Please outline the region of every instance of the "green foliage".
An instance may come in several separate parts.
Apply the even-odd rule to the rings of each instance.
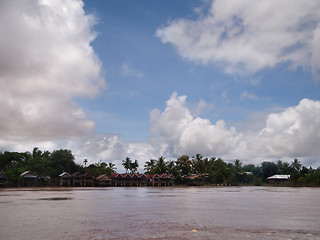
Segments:
[[[146,174],[162,174],[170,172],[168,171],[170,170],[172,173],[172,169],[169,169],[175,167],[173,162],[166,162],[164,157],[162,156],[158,158],[158,160],[151,159],[145,163],[144,168]]]
[[[122,164],[125,169],[126,169],[126,172],[127,174],[129,169],[131,173],[135,173],[137,172],[137,168],[139,167],[138,161],[136,159],[134,162],[128,157],[126,157],[126,159],[122,161]]]
[[[177,183],[183,183],[185,177],[193,174],[200,175],[204,184],[215,184],[238,185],[248,184],[251,185],[260,185],[268,183],[267,178],[276,174],[286,174],[291,176],[289,184],[293,186],[320,186],[320,169],[314,169],[303,166],[297,158],[290,163],[279,160],[275,163],[266,161],[259,166],[253,164],[243,165],[240,160],[236,160],[232,163],[228,163],[219,158],[212,157],[207,159],[200,154],[196,154],[191,160],[188,155],[183,155],[175,161],[170,160],[166,161],[163,155],[156,160],[151,159],[145,163],[144,168],[146,174],[158,174],[169,173],[174,175]],[[31,170],[37,174],[44,185],[51,184],[57,184],[58,175],[65,171],[70,173],[79,172],[83,173],[90,172],[96,177],[102,174],[110,175],[115,172],[115,164],[102,162],[92,163],[87,168],[88,159],[83,160],[84,166],[75,163],[75,159],[71,151],[66,149],[54,150],[52,153],[48,151],[42,151],[35,147],[31,153],[29,152],[20,153],[16,152],[0,152],[0,171],[4,173],[9,186],[18,186],[21,179],[20,174],[27,170]],[[128,157],[121,162],[127,172],[136,173],[139,166],[137,160],[133,161]],[[46,180],[51,178],[51,183]]]
[[[24,171],[24,169],[19,167],[14,168],[10,169],[5,172],[6,180],[7,181],[9,186],[18,186],[20,182],[21,178],[20,173],[21,175]]]
[[[183,155],[177,159],[176,164],[179,171],[179,175],[181,176],[185,176],[191,173],[192,173],[192,162],[187,155]]]

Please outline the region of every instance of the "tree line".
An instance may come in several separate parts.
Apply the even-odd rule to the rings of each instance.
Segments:
[[[320,186],[320,168],[314,169],[311,167],[308,168],[302,165],[298,159],[295,159],[290,163],[279,160],[276,162],[265,161],[258,165],[250,164],[244,165],[239,159],[232,162],[227,162],[220,158],[212,157],[205,157],[200,154],[197,154],[191,158],[187,155],[183,155],[175,160],[167,160],[162,156],[157,159],[150,159],[144,163],[144,174],[160,174],[169,173],[175,176],[177,184],[184,184],[187,180],[186,176],[195,175],[205,176],[203,184],[250,185],[262,185],[267,183],[267,178],[276,174],[283,174],[291,176],[290,181],[285,184],[292,186]],[[70,150],[66,149],[55,150],[52,152],[39,150],[38,148],[34,148],[32,152],[26,152],[22,153],[14,152],[0,152],[0,171],[4,173],[9,186],[18,186],[21,179],[20,174],[27,170],[35,172],[39,177],[43,185],[55,185],[58,181],[58,175],[65,171],[71,173],[78,172],[83,173],[88,172],[92,173],[96,177],[102,174],[110,175],[116,172],[115,164],[111,162],[108,163],[101,161],[87,165],[88,161],[86,158],[82,163],[76,163],[74,156]],[[128,156],[122,161],[122,165],[126,173],[137,173],[139,166],[138,160],[131,160]]]

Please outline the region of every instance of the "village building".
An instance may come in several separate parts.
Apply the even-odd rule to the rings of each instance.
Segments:
[[[33,186],[37,186],[38,182],[38,175],[31,171],[26,171],[20,175],[22,177],[21,184],[22,186],[26,186],[28,187]]]
[[[72,186],[77,186],[75,187],[83,186],[83,175],[81,173],[77,172],[73,174],[72,175]]]
[[[123,186],[124,182],[123,181],[123,176],[120,174],[116,173],[112,173],[109,177],[111,178],[111,182],[112,186]]]
[[[91,173],[85,173],[83,176],[83,186],[87,187],[91,187],[94,186],[94,175]]]
[[[110,177],[109,178],[107,174],[101,174],[103,175],[98,175],[100,176],[96,177],[95,181],[97,186],[111,186],[112,184],[112,179]]]
[[[184,181],[185,181],[187,185],[194,186],[199,186],[204,185],[204,184],[206,180],[205,176],[197,174],[192,174],[184,177]]]
[[[111,181],[111,185],[114,186],[166,186],[170,186],[174,185],[174,178],[172,174],[151,174],[147,175],[143,174],[130,174],[124,173],[120,174],[118,173],[114,173],[110,175]]]
[[[148,180],[148,185],[155,186],[173,186],[174,184],[174,176],[171,174],[148,174],[146,175]]]
[[[283,183],[289,180],[290,180],[290,175],[274,175],[269,177],[266,179],[270,182],[269,183],[275,184],[279,183]]]
[[[72,177],[68,172],[64,172],[60,174],[59,177],[59,185],[62,186],[69,186],[71,185],[71,181]]]
[[[147,184],[147,176],[144,174],[137,174],[138,176],[138,186],[146,186]]]

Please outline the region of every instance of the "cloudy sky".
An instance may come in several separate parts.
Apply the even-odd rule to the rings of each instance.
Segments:
[[[127,157],[138,160],[142,169],[145,161],[162,156],[173,160],[184,154],[221,157],[227,161],[242,160],[244,164],[278,160],[291,161],[296,157],[306,166],[320,167],[320,2],[316,0],[281,0],[243,0],[239,1],[227,0],[134,0],[85,1],[75,0],[64,1],[28,0],[14,1],[2,0],[0,7],[0,151],[31,151],[35,147],[45,150],[71,149],[80,164],[86,157],[89,162],[103,161],[116,163],[118,171],[122,172],[121,161]]]

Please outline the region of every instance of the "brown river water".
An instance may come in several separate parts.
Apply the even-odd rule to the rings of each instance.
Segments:
[[[64,188],[0,189],[0,240],[7,240],[80,239],[88,240],[95,239],[215,239],[240,239],[269,240],[320,239],[320,188],[240,187],[115,187],[111,188]]]

